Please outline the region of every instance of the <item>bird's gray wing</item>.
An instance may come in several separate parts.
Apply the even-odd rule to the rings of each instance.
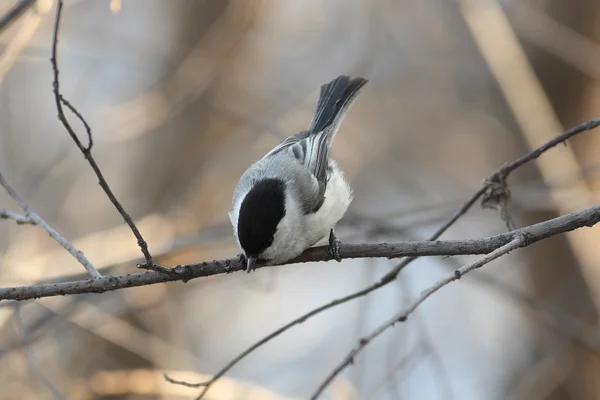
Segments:
[[[323,203],[328,177],[331,143],[347,111],[352,104],[367,81],[362,78],[351,79],[347,76],[340,76],[321,87],[320,94],[314,116],[307,131],[301,132],[289,137],[269,152],[263,159],[270,157],[285,151],[308,170],[316,180],[318,185],[317,201],[310,211],[317,211]]]
[[[287,156],[290,161],[300,164],[301,168],[307,170],[309,174],[300,174],[305,178],[301,181],[305,183],[298,188],[302,193],[302,197],[311,204],[303,204],[304,210],[308,213],[317,211],[321,206],[324,200],[324,195],[326,188],[327,174],[327,167],[329,160],[329,147],[326,132],[321,132],[317,134],[311,134],[307,131],[303,131],[287,138],[265,155],[261,161],[267,162],[271,159]],[[308,178],[310,182],[304,182]],[[299,174],[298,169],[295,174]],[[281,174],[285,172],[280,170]]]
[[[263,159],[267,158],[289,148],[291,146],[295,144],[308,137],[309,133],[306,131],[302,131],[285,139],[285,140],[275,147],[268,153],[263,157]]]

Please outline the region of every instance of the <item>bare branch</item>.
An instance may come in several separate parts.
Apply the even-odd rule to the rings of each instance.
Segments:
[[[76,249],[68,240],[63,237],[55,230],[43,219],[30,208],[26,203],[9,184],[0,172],[0,186],[4,187],[8,194],[16,201],[26,214],[25,217],[8,211],[0,211],[0,216],[1,218],[4,212],[7,217],[13,219],[19,223],[25,223],[36,224],[46,231],[49,235],[75,258],[86,270],[93,278],[99,278],[102,276],[93,265],[80,250]]]
[[[429,297],[451,282],[458,280],[465,274],[486,264],[518,248],[527,246],[531,244],[531,238],[528,233],[523,232],[515,234],[511,241],[476,261],[466,265],[455,271],[455,273],[440,281],[425,291],[405,310],[395,315],[389,320],[377,328],[369,335],[360,339],[359,343],[333,371],[323,382],[311,397],[312,400],[317,399],[338,374],[349,365],[353,363],[354,357],[362,351],[368,344],[397,323],[406,321],[409,316]]]
[[[484,185],[465,202],[453,215],[448,221],[430,236],[429,241],[435,241],[444,233],[478,201],[482,196],[487,195],[487,202],[491,201],[489,193],[490,187],[498,189],[498,182],[503,182],[501,187],[505,196],[508,189],[505,181],[512,172],[528,162],[537,158],[546,151],[560,143],[564,142],[579,133],[593,129],[600,125],[600,117],[583,123],[573,128],[568,131],[511,163],[507,164],[492,174],[484,181]],[[202,398],[210,386],[244,358],[255,350],[294,326],[299,324],[312,317],[341,304],[351,301],[366,295],[394,281],[400,272],[418,257],[413,256],[405,259],[377,282],[359,291],[355,292],[314,309],[290,322],[252,345],[237,356],[219,371],[208,381],[196,384],[186,384],[195,387],[203,387],[204,389],[198,398]],[[173,383],[180,383],[168,377],[164,377]]]
[[[61,16],[63,5],[63,1],[59,0],[57,5],[52,43],[52,56],[51,61],[53,72],[53,91],[59,119],[69,134],[92,168],[98,179],[99,184],[112,203],[121,215],[133,233],[144,256],[146,266],[151,269],[154,265],[148,246],[133,220],[120,203],[110,188],[100,169],[92,155],[91,150],[93,143],[91,129],[83,117],[70,102],[66,100],[60,92],[59,71],[57,57],[58,38],[60,27]],[[64,114],[63,104],[69,108],[83,123],[88,135],[88,145],[84,146]]]
[[[509,214],[510,196],[510,192],[506,180],[510,173],[527,163],[538,158],[543,153],[561,143],[565,143],[570,138],[582,132],[594,129],[600,125],[600,118],[587,121],[575,127],[556,137],[548,142],[511,163],[504,166],[486,179],[486,189],[482,201],[483,208],[491,208],[498,209],[509,230],[514,229],[514,225]]]
[[[35,224],[35,222],[31,219],[23,215],[10,211],[11,210],[0,209],[0,219],[9,219],[14,220],[17,224],[21,225],[22,224]]]
[[[412,312],[416,309],[430,296],[451,282],[460,279],[464,274],[481,267],[493,260],[519,247],[525,247],[531,244],[527,233],[523,232],[523,236],[517,234],[513,240],[484,257],[455,271],[454,275],[440,281],[424,292],[417,299],[410,307],[373,331],[370,335],[361,339],[359,343],[323,382],[311,398],[316,399],[338,374],[349,365],[353,363],[354,357],[364,349],[371,341],[391,327],[397,322],[404,322]],[[500,202],[500,207],[502,211],[502,217],[510,228],[512,224],[506,208],[508,200],[510,197],[506,181],[509,174],[523,165],[537,158],[545,152],[560,143],[564,143],[568,139],[579,133],[596,128],[600,125],[600,117],[579,125],[571,129],[513,162],[504,166],[488,178],[483,193],[477,192],[467,204],[472,204],[483,194],[485,195],[483,201],[484,206],[491,201]]]
[[[507,244],[519,236],[526,236],[528,245],[550,237],[586,226],[591,227],[600,221],[600,204],[593,207],[499,235],[481,239],[441,241],[423,241],[371,244],[341,244],[340,251],[342,259],[361,258],[395,258],[404,257],[470,255],[487,254]],[[239,258],[232,258],[222,260],[182,265],[171,268],[161,267],[169,273],[150,271],[121,275],[104,276],[98,279],[6,288],[0,289],[0,300],[23,300],[46,297],[87,293],[102,293],[127,288],[154,284],[159,282],[180,281],[186,282],[192,279],[236,272],[245,270],[245,266]],[[328,261],[332,260],[327,245],[308,249],[302,255],[284,264]],[[263,264],[256,268],[271,267]]]
[[[570,138],[582,132],[591,130],[599,126],[600,126],[600,118],[596,118],[585,122],[577,126],[572,128],[548,142],[511,163],[504,166],[497,172],[492,175],[488,180],[493,180],[492,177],[496,176],[500,176],[504,179],[506,179],[510,173],[529,162],[540,157],[543,153],[561,143],[565,143]]]

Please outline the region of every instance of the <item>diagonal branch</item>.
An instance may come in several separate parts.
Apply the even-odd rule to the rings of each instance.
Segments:
[[[500,176],[504,179],[506,179],[510,173],[529,162],[540,157],[543,153],[561,143],[565,142],[572,137],[582,132],[592,130],[599,126],[600,126],[600,118],[596,118],[585,122],[572,128],[543,145],[521,157],[513,162],[502,167],[499,171],[491,176]]]
[[[453,225],[460,218],[469,211],[472,206],[483,196],[485,202],[490,203],[503,198],[506,204],[508,193],[506,181],[510,173],[529,162],[537,158],[546,151],[578,134],[600,126],[600,117],[583,123],[574,127],[568,131],[545,144],[514,161],[505,165],[493,173],[484,181],[484,185],[467,200],[452,216],[446,223],[439,228],[429,237],[429,241],[435,241]],[[359,291],[355,292],[314,309],[290,322],[258,341],[238,355],[220,370],[208,381],[195,384],[184,383],[165,377],[170,382],[187,386],[204,388],[199,398],[203,397],[209,387],[244,358],[255,350],[294,326],[303,322],[312,317],[339,305],[367,295],[372,292],[394,281],[400,272],[408,265],[419,257],[417,255],[406,258],[377,282]],[[497,196],[493,199],[492,193]]]
[[[63,0],[59,0],[57,5],[52,43],[52,54],[51,61],[53,72],[53,91],[59,120],[67,131],[92,168],[98,179],[99,184],[112,203],[121,215],[133,233],[144,256],[146,266],[151,269],[154,265],[148,246],[133,220],[120,203],[115,196],[103,175],[91,152],[93,144],[91,129],[83,117],[70,102],[66,100],[60,92],[59,71],[57,57],[58,38],[63,4]],[[63,104],[77,116],[83,124],[86,130],[88,138],[88,146],[83,144],[68,121],[64,113]]]
[[[483,257],[454,271],[454,273],[446,278],[441,280],[426,290],[405,310],[395,315],[389,320],[374,330],[367,336],[361,338],[357,346],[351,350],[344,360],[332,371],[322,383],[311,397],[311,400],[317,399],[323,392],[326,388],[341,371],[353,363],[356,355],[366,348],[368,344],[397,323],[405,322],[410,315],[429,297],[450,283],[460,279],[463,275],[481,267],[486,264],[518,248],[527,246],[533,243],[528,235],[524,233],[517,233],[511,241],[500,247]]]
[[[512,172],[529,162],[536,159],[548,150],[582,132],[592,130],[600,125],[600,117],[583,123],[569,130],[511,163],[505,165],[486,179],[486,185],[481,189],[455,214],[451,220],[436,232],[438,237],[476,202],[483,195],[482,205],[486,206],[491,202],[499,203],[503,218],[510,227],[511,223],[510,218],[506,210],[507,204],[510,196],[506,180]],[[346,367],[351,363],[355,355],[359,353],[371,341],[397,322],[403,322],[424,300],[447,284],[460,278],[463,274],[480,267],[500,256],[518,247],[525,247],[530,244],[526,236],[516,236],[512,241],[481,259],[460,269],[455,271],[455,275],[441,281],[426,291],[404,312],[395,316],[387,323],[381,326],[365,338],[361,339],[360,343],[348,356],[326,379],[311,398],[316,399],[330,382]],[[402,268],[416,257],[407,260],[397,268],[387,275],[395,277]]]
[[[0,184],[7,192],[19,205],[25,213],[24,216],[4,210],[0,210],[0,218],[8,218],[13,219],[19,224],[24,224],[26,223],[38,225],[43,229],[58,243],[82,264],[88,273],[94,278],[99,278],[102,276],[93,265],[80,250],[76,249],[68,240],[63,237],[55,230],[43,219],[30,208],[27,204],[9,184],[0,172]]]

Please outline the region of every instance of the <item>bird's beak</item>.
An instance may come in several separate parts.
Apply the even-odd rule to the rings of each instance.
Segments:
[[[256,262],[256,258],[252,257],[247,257],[246,272],[251,272],[254,268]]]

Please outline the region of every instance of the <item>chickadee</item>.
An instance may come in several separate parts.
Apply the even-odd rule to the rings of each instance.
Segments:
[[[320,94],[315,113],[308,129],[287,138],[258,161],[252,164],[242,175],[233,194],[232,207],[229,215],[238,244],[246,261],[246,269],[249,273],[258,261],[272,264],[285,262],[296,257],[328,235],[331,257],[341,262],[338,243],[333,228],[346,212],[352,200],[352,191],[337,164],[331,157],[331,145],[342,120],[367,80],[362,78],[351,79],[347,76],[340,76],[330,82],[321,86]]]

